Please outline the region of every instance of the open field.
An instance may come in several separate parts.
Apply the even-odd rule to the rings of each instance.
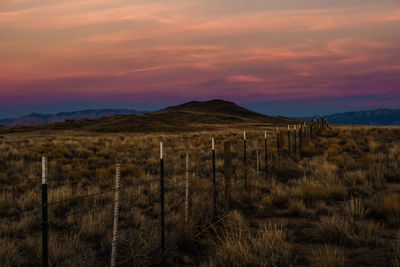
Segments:
[[[69,132],[54,132],[43,137],[38,132],[10,134],[0,136],[0,261],[5,266],[39,266],[41,262],[41,197],[40,184],[42,155],[49,158],[49,243],[50,264],[54,266],[106,266],[110,263],[115,162],[121,162],[121,200],[117,266],[141,266],[165,264],[187,266],[400,266],[400,144],[400,129],[395,127],[335,126],[310,139],[303,138],[301,152],[288,157],[287,130],[281,132],[281,157],[277,157],[275,128],[255,127],[253,123],[247,130],[247,164],[248,190],[245,190],[242,131],[236,128],[196,133],[171,133],[133,134]],[[164,141],[166,192],[166,254],[162,257],[160,247],[159,139]],[[216,139],[217,216],[220,220],[210,228],[212,217],[212,188],[211,137]],[[231,199],[228,204],[225,198],[224,169],[224,141],[231,141]],[[189,155],[191,204],[188,222],[184,216],[186,147]],[[265,177],[264,130],[268,132],[268,173]],[[257,153],[260,167],[257,172]]]

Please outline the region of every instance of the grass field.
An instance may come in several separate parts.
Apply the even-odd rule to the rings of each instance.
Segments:
[[[391,127],[334,126],[309,140],[303,139],[302,151],[289,158],[286,131],[282,131],[281,144],[281,158],[277,158],[275,129],[269,128],[268,174],[265,178],[264,127],[247,132],[247,164],[248,190],[244,189],[243,146],[241,129],[229,129],[217,132],[146,134],[99,134],[76,132],[54,132],[45,136],[35,133],[6,134],[0,137],[0,261],[4,266],[39,266],[41,262],[41,197],[40,184],[42,155],[49,157],[49,203],[50,238],[49,243],[50,264],[56,266],[108,266],[110,261],[113,214],[113,195],[115,163],[121,162],[121,195],[120,228],[118,243],[118,266],[168,265],[175,266],[385,266],[400,266],[400,238],[398,230],[400,223],[400,128]],[[164,142],[166,189],[166,255],[161,256],[160,245],[159,140]],[[212,188],[211,137],[216,139],[217,197],[217,217],[222,219],[211,228]],[[231,141],[231,203],[225,201],[223,141]],[[185,152],[189,153],[191,202],[189,221],[184,219],[185,177]],[[260,167],[257,172],[257,153]],[[79,197],[94,194],[90,197]]]

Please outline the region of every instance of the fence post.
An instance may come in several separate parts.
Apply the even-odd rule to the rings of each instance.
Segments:
[[[297,154],[297,129],[295,124],[294,126],[294,156],[298,155]]]
[[[117,249],[118,226],[119,216],[119,211],[120,191],[120,163],[116,162],[116,182],[115,189],[114,210],[114,216],[113,227],[112,242],[111,263],[111,267],[115,267],[116,265]]]
[[[216,203],[217,199],[216,184],[216,171],[215,154],[215,145],[214,138],[212,138],[212,160],[213,178],[213,205],[212,220],[214,223],[214,219],[216,216]]]
[[[248,187],[247,174],[247,150],[246,152],[247,144],[246,137],[246,133],[244,130],[243,135],[243,148],[244,158],[243,156],[244,164],[244,174],[245,186],[245,190],[248,191]]]
[[[189,160],[188,147],[186,147],[186,161],[185,168],[186,166],[185,175],[185,219],[186,223],[188,221],[189,205]]]
[[[265,131],[264,135],[265,139],[264,137],[265,149],[265,177],[267,180],[268,176],[268,149],[267,136],[267,132]]]
[[[43,266],[46,267],[48,266],[48,185],[47,176],[48,172],[47,159],[46,157],[42,157],[42,254]]]
[[[299,153],[301,157],[301,154],[303,143],[302,144],[303,138],[302,140],[303,136],[302,137],[303,133],[303,128],[301,124],[299,124],[299,150],[298,148],[299,152]]]
[[[224,182],[225,186],[225,199],[227,203],[228,207],[229,207],[231,199],[230,193],[231,173],[231,160],[230,143],[231,142],[228,141],[224,142],[224,174],[225,178]]]
[[[290,158],[291,156],[291,138],[290,125],[288,125],[288,154]]]
[[[259,175],[259,144],[257,139],[256,146],[256,178],[258,181]]]
[[[163,144],[161,140],[160,143],[160,185],[161,205],[161,246],[163,257],[165,253],[165,209],[165,200],[164,196],[165,192],[164,183],[164,168],[163,149]]]
[[[279,162],[280,152],[280,143],[279,130],[279,126],[277,126],[276,131],[277,129],[276,137],[277,135],[277,141],[276,139],[277,143],[277,158]]]

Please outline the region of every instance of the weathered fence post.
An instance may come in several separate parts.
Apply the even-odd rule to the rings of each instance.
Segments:
[[[112,241],[111,263],[111,267],[115,267],[116,265],[117,249],[118,226],[119,216],[119,211],[120,191],[120,165],[117,161],[116,166],[116,181],[115,189],[114,210],[114,215]]]
[[[42,256],[43,266],[46,267],[48,266],[48,185],[47,176],[48,172],[47,159],[46,157],[42,157]]]
[[[248,187],[247,174],[247,152],[246,150],[247,146],[246,137],[246,133],[244,130],[243,135],[243,152],[244,170],[244,176],[245,186],[245,190],[248,191]]]
[[[259,144],[257,139],[256,146],[256,178],[258,181],[259,175]]]
[[[231,177],[231,160],[230,143],[231,142],[228,141],[224,142],[224,174],[225,178],[224,182],[225,186],[225,199],[227,203],[228,208],[229,207],[231,199],[230,193]]]
[[[291,138],[290,125],[288,125],[288,156],[291,157]]]
[[[294,125],[294,154],[296,157],[297,153],[297,132],[296,125]]]
[[[265,131],[264,135],[265,139],[264,137],[265,149],[265,177],[267,180],[268,176],[268,149],[267,136],[267,132]]]
[[[161,246],[163,256],[165,253],[165,204],[165,200],[164,196],[165,192],[164,183],[164,168],[163,149],[163,144],[161,140],[160,142],[160,185],[161,205]]]
[[[302,145],[303,147],[302,141],[303,141],[302,137],[303,138],[302,136],[303,132],[303,128],[301,124],[299,124],[299,133],[298,131],[299,143],[298,152],[301,157]]]
[[[214,138],[212,138],[212,160],[213,178],[213,204],[212,219],[213,223],[216,216],[216,203],[217,199],[216,184],[216,170],[215,153],[215,145]]]
[[[186,160],[185,169],[186,167],[185,174],[185,219],[186,223],[188,221],[189,207],[189,160],[188,147],[186,147]]]
[[[276,131],[277,129],[276,137],[277,135],[277,141],[276,139],[277,143],[277,158],[279,162],[280,152],[280,141],[279,130],[279,126],[277,126]]]

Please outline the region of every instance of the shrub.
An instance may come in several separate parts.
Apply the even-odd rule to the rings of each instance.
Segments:
[[[361,168],[367,170],[365,169],[370,169],[374,164],[375,162],[373,158],[368,154],[366,155],[361,158],[360,157],[359,164]]]
[[[312,260],[313,266],[324,267],[340,267],[345,266],[346,257],[343,249],[338,247],[330,246],[326,244],[325,245],[313,251],[312,256]]]

